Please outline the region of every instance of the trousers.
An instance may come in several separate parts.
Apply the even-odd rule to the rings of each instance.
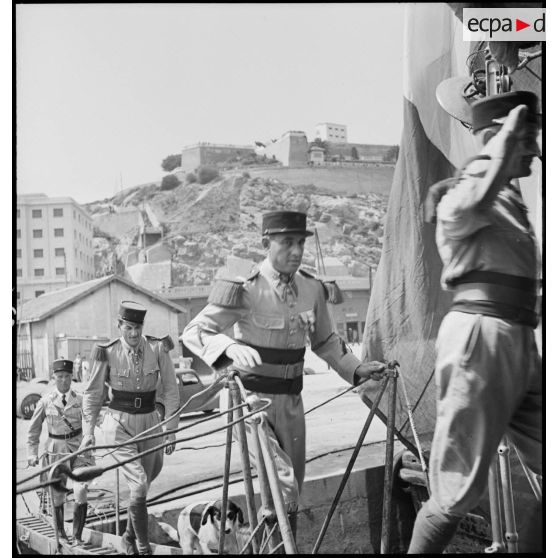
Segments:
[[[429,464],[432,503],[424,507],[439,518],[439,522],[453,523],[456,517],[463,517],[478,503],[487,485],[489,467],[496,454],[499,443],[507,433],[527,467],[536,474],[542,474],[542,365],[532,328],[503,319],[481,315],[452,311],[443,319],[437,339],[436,383],[437,395],[437,417]],[[419,537],[418,528],[428,530],[427,522],[417,520],[411,543]]]
[[[111,409],[107,409],[102,427],[107,445],[123,443],[159,423],[159,417],[156,411],[144,414],[133,414]],[[122,466],[121,469],[127,482],[130,492],[130,500],[145,499],[150,485],[162,470],[163,462],[163,449],[134,460]],[[116,460],[122,461],[135,456],[162,443],[165,437],[161,436],[145,441],[138,442],[115,449],[111,456]],[[163,432],[160,426],[148,434],[152,435]]]
[[[271,404],[265,411],[270,429],[270,445],[274,458],[284,501],[289,512],[296,511],[301,490],[303,485],[305,473],[305,438],[306,434],[305,425],[304,409],[301,395],[259,393],[247,391],[248,395],[252,394],[271,400]],[[256,458],[251,444],[252,426],[247,420],[245,424],[252,467],[256,467]],[[228,389],[221,390],[220,407],[222,411],[228,409]],[[234,433],[235,438],[239,438],[236,427]]]

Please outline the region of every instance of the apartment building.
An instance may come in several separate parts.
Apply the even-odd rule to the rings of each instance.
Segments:
[[[315,130],[315,137],[319,138],[324,141],[327,141],[333,143],[347,143],[347,126],[345,125],[326,122],[324,123],[317,123]]]
[[[53,291],[94,278],[93,221],[84,209],[70,197],[51,198],[43,194],[29,194],[17,196],[16,223],[16,279],[18,303],[37,297],[44,293]]]

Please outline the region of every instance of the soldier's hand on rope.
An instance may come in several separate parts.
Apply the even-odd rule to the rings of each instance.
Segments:
[[[79,447],[80,450],[86,448],[90,446],[94,446],[95,444],[95,439],[94,435],[84,435],[84,436],[81,443]]]
[[[171,433],[166,436],[165,443],[173,442],[172,445],[169,445],[165,447],[165,454],[167,455],[171,455],[175,450],[175,443],[176,437],[174,433]]]
[[[362,363],[358,366],[355,372],[356,375],[364,380],[372,379],[376,381],[380,380],[384,377],[386,368],[386,364],[378,361],[371,361]]]
[[[28,457],[28,466],[31,467],[37,466],[39,462],[39,458],[38,456]]]
[[[226,356],[233,360],[233,364],[234,364],[246,367],[253,367],[257,365],[261,365],[262,363],[261,357],[257,351],[251,347],[235,343],[228,347],[225,352]]]

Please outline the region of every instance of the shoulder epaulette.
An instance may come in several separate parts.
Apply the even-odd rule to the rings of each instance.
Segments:
[[[214,304],[219,306],[231,308],[237,308],[241,306],[242,302],[242,297],[245,280],[241,278],[223,278],[216,280],[208,297],[208,303]]]
[[[103,362],[108,360],[107,352],[106,349],[115,344],[120,338],[117,338],[105,344],[96,344],[92,351],[91,356],[92,360]]]
[[[260,272],[260,269],[257,267],[255,267],[246,278],[246,281],[250,281],[255,279],[255,278],[259,276]]]
[[[161,337],[157,337],[149,335],[146,335],[146,338],[151,341],[157,341],[162,343],[163,348],[166,352],[170,352],[174,347],[174,344],[170,335],[168,335]]]
[[[305,277],[309,278],[316,279],[316,277],[310,273],[302,269],[297,270]]]
[[[323,286],[327,302],[334,304],[339,304],[343,302],[343,298],[342,293],[340,289],[335,280],[326,280],[318,279]]]

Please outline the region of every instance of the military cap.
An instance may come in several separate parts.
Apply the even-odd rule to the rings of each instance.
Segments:
[[[121,301],[118,315],[119,319],[139,324],[143,324],[145,316],[147,309],[142,305],[138,303],[131,301]]]
[[[60,372],[67,372],[73,374],[73,365],[74,365],[73,361],[64,359],[58,359],[53,362],[53,373]]]
[[[269,235],[283,233],[300,233],[310,237],[314,233],[306,229],[306,221],[307,217],[305,213],[292,211],[273,211],[273,212],[264,213],[262,221],[262,235]]]
[[[536,124],[540,121],[539,114],[537,113],[538,103],[538,97],[533,93],[529,91],[512,91],[510,92],[488,96],[472,104],[472,123],[473,131],[476,132],[499,123],[493,121],[507,117],[510,111],[517,106],[525,104],[528,108],[528,112],[527,121]]]

